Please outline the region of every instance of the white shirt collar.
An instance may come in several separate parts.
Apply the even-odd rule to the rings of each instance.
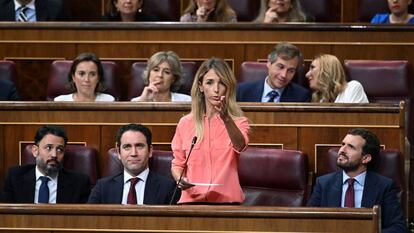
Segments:
[[[272,90],[276,90],[274,91],[278,92],[279,96],[279,98],[282,94],[285,88],[277,88],[273,89],[268,83],[269,76],[267,76],[264,82],[264,87],[262,96],[262,100],[265,97],[267,97],[268,93],[272,91]]]
[[[359,185],[364,186],[366,176],[367,172],[368,171],[364,171],[364,172],[360,174],[355,177],[352,177],[356,180]],[[345,184],[350,177],[344,172],[346,171],[343,171],[343,180],[342,184]]]
[[[45,176],[39,169],[37,165],[36,167],[35,172],[36,181],[38,181],[40,177]],[[47,176],[52,182],[57,183],[58,175],[57,176],[53,178],[49,176]]]
[[[31,0],[27,5],[26,3],[26,7],[30,8],[31,9],[35,10],[35,0]],[[17,0],[14,0],[15,10],[16,11],[22,6]]]
[[[137,177],[142,181],[145,183],[148,177],[149,172],[149,168],[148,167],[137,176],[135,177]],[[124,184],[130,180],[132,178],[136,178],[133,176],[124,169]]]

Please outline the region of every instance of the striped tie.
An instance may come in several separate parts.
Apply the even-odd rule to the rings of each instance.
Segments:
[[[16,21],[23,22],[27,22],[28,20],[26,13],[26,12],[29,8],[23,5],[23,6],[20,7],[20,12],[18,16],[18,20]]]

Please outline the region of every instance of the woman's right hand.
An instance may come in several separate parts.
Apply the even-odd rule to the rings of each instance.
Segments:
[[[152,82],[154,83],[150,83],[148,86],[144,87],[143,91],[141,95],[138,99],[138,101],[147,102],[152,102],[154,101],[154,97],[158,91],[158,88],[155,86],[160,83],[158,82]]]
[[[182,177],[181,181],[179,181],[181,182],[177,184],[180,189],[185,190],[194,186],[196,185],[189,183],[186,177]]]
[[[278,14],[276,12],[276,7],[272,7],[268,9],[265,14],[264,23],[268,23],[277,22],[278,20]]]
[[[197,18],[197,22],[206,22],[210,13],[215,9],[208,9],[203,6],[201,7],[199,7],[196,12]]]

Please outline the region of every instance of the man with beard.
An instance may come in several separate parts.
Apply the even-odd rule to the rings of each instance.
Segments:
[[[150,170],[148,164],[149,160],[152,156],[153,147],[152,146],[152,133],[148,128],[140,124],[128,124],[120,127],[116,137],[116,144],[118,151],[118,156],[125,170],[117,174],[100,179],[92,190],[88,202],[94,204],[126,204],[141,205],[145,204],[156,205],[168,204],[177,202],[180,196],[180,191],[176,192],[175,198],[172,199],[176,185],[173,179],[161,175]]]
[[[358,128],[349,130],[342,142],[342,145],[338,152],[337,165],[342,171],[330,173],[317,178],[313,192],[307,206],[322,207],[334,207],[371,208],[375,205],[381,205],[382,219],[381,224],[382,232],[388,233],[393,232],[407,232],[406,226],[399,201],[396,194],[397,189],[393,180],[371,171],[372,167],[379,155],[380,149],[380,142],[376,135],[365,129]]]
[[[34,139],[35,144],[32,147],[32,153],[36,160],[36,164],[24,165],[11,168],[7,176],[3,190],[0,197],[0,202],[15,203],[86,203],[91,187],[89,176],[82,174],[73,172],[62,168],[62,162],[64,155],[65,149],[68,139],[65,130],[57,126],[47,125],[40,128],[37,132]]]

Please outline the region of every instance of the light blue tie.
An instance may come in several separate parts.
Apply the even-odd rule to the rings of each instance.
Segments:
[[[28,20],[26,13],[26,12],[29,8],[23,5],[23,6],[20,7],[20,12],[18,16],[18,20],[16,21],[23,22],[27,22]]]
[[[50,179],[49,178],[45,176],[41,176],[40,179],[42,182],[39,189],[38,203],[49,203],[49,192],[48,183]]]

